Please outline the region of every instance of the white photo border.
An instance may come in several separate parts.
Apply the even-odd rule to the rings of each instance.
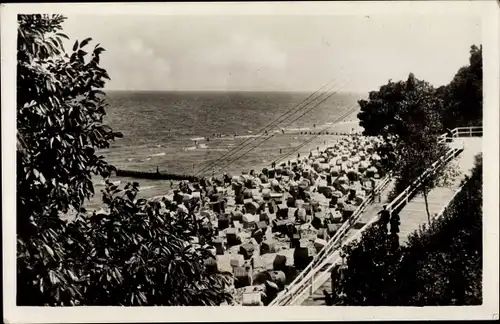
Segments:
[[[499,13],[498,1],[381,1],[311,2],[181,3],[122,3],[2,4],[1,10],[2,152],[3,284],[4,322],[9,323],[22,323],[125,322],[255,321],[364,320],[441,320],[498,319],[499,308],[498,303],[499,207],[499,88]],[[258,309],[251,307],[45,307],[16,307],[16,252],[15,199],[16,185],[15,136],[16,114],[15,104],[16,92],[16,61],[17,13],[43,13],[110,15],[140,14],[151,15],[333,15],[480,15],[482,23],[484,111],[483,154],[484,159],[483,236],[484,255],[483,274],[483,306],[430,307],[262,307]]]

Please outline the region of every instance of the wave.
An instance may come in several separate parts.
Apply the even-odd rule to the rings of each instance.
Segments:
[[[199,148],[204,149],[209,147],[205,144],[201,144],[200,143]]]
[[[146,186],[138,188],[142,191],[142,190],[146,190],[158,187],[156,186]]]
[[[284,129],[286,133],[287,132],[293,132],[306,131],[310,131],[313,129],[309,127],[303,127],[301,128],[288,128]]]
[[[222,152],[228,151],[228,149],[222,148],[214,148],[210,149],[207,150],[211,151],[215,151]]]
[[[185,147],[184,150],[196,150],[197,147],[195,146],[191,146],[193,147]]]
[[[160,152],[162,153],[158,153],[150,155],[149,156],[149,157],[164,156],[167,154],[164,152]]]
[[[205,140],[205,137],[197,137],[193,138],[190,138],[191,141],[198,141]]]
[[[261,136],[262,135],[239,135],[234,138],[253,138]]]

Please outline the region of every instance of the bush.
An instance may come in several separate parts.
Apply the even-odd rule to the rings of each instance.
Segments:
[[[399,248],[391,249],[391,241],[381,225],[376,223],[363,233],[359,242],[352,243],[343,248],[343,252],[346,256],[346,266],[343,270],[340,279],[334,286],[336,291],[335,305],[355,305],[359,306],[380,305],[397,305],[396,282],[394,279],[397,272],[397,260],[400,256],[401,252]]]
[[[232,298],[226,288],[230,285],[229,278],[221,274],[208,274],[204,262],[211,256],[207,250],[187,244],[191,236],[195,235],[197,228],[188,214],[180,214],[169,211],[159,202],[149,202],[144,199],[135,200],[138,189],[137,184],[127,184],[123,193],[115,186],[108,182],[102,198],[110,211],[106,213],[95,213],[89,218],[79,217],[73,222],[65,223],[57,230],[50,228],[42,230],[37,237],[27,241],[20,241],[18,245],[18,258],[20,303],[26,305],[162,305],[218,305],[224,302],[231,302]]]

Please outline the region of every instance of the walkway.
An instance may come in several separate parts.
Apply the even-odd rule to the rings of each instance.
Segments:
[[[450,163],[458,163],[458,168],[461,173],[448,187],[438,187],[434,189],[428,194],[429,210],[431,215],[439,213],[448,203],[453,196],[464,176],[469,174],[474,164],[474,157],[482,151],[482,137],[472,137],[470,138],[460,138],[456,140],[464,142],[464,151]],[[408,235],[418,229],[420,225],[427,223],[427,215],[424,200],[422,195],[417,195],[407,204],[399,214],[401,219],[400,234],[400,239],[402,244],[407,242]],[[387,195],[392,188],[393,183],[390,183],[383,193],[382,203],[372,203],[363,214],[358,222],[361,223],[348,232],[343,243],[345,245],[360,237],[361,231],[359,231],[360,227],[374,218],[377,212],[381,209],[383,204],[386,203]],[[324,282],[316,289],[312,295],[304,296],[304,301],[297,303],[303,306],[320,306],[325,304],[323,291],[332,292],[330,275],[325,273]],[[340,260],[340,256],[333,261],[336,262]],[[338,251],[333,253],[338,255]]]
[[[344,241],[350,241],[356,237],[358,237],[354,235],[364,226],[382,209],[384,204],[389,204],[389,195],[394,188],[395,181],[393,179],[382,192],[380,201],[379,203],[377,199],[369,205],[352,228],[347,231]],[[324,298],[324,290],[331,294],[332,292],[332,288],[331,279],[328,274],[327,280],[311,295],[300,305],[305,306],[316,306],[325,305],[323,298]]]
[[[457,163],[460,174],[448,187],[438,187],[432,190],[428,195],[428,201],[429,211],[431,215],[439,213],[448,203],[460,185],[461,181],[465,175],[470,175],[470,172],[474,165],[474,156],[482,151],[482,138],[478,137],[471,138],[461,138],[464,142],[464,150],[452,163]],[[417,195],[407,204],[399,214],[401,219],[400,234],[401,243],[403,244],[407,242],[408,235],[418,229],[420,225],[428,222],[428,219],[423,195]]]

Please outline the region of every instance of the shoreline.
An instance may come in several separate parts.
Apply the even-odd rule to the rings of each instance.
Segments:
[[[266,159],[274,155],[281,156],[292,150],[297,146],[288,146],[283,149],[283,154],[278,154],[281,148],[272,146],[261,153],[255,152],[250,152],[246,154],[244,158],[225,169],[215,173],[220,177],[225,172],[232,174],[238,174],[252,170],[260,170],[263,168],[268,168],[274,159]],[[140,185],[139,197],[148,199],[171,195],[180,181],[174,180],[155,180],[138,178],[122,177],[114,176],[109,179],[113,182],[118,182],[123,183],[137,181]],[[315,150],[318,146],[326,148],[331,143],[337,143],[340,137],[352,135],[336,135],[330,131],[329,135],[323,134],[317,136],[316,140],[303,147],[289,157],[291,159],[297,157],[297,152],[302,156],[309,154],[311,150]],[[185,167],[181,168],[160,167],[160,172],[168,172],[174,174],[185,174],[192,175],[205,166],[209,165],[225,153],[220,153],[214,158],[210,158],[200,151],[201,156],[205,159],[203,162],[195,162],[194,172],[187,171]],[[86,203],[86,207],[90,210],[99,210],[103,205],[101,201],[102,197],[98,189],[102,188],[102,179],[97,176],[93,178],[96,193],[92,199]],[[113,163],[118,169],[135,170],[142,172],[155,172],[155,167],[134,168],[127,163]],[[168,157],[169,154],[155,153],[154,149],[165,151],[166,148],[162,145],[154,145],[151,149],[150,156],[156,155],[160,166],[162,158]],[[358,124],[358,120],[344,120],[333,125],[356,124],[355,131],[361,133],[362,129]],[[292,134],[284,134],[290,136],[298,135],[296,140],[299,140],[299,136],[303,136],[303,140],[307,140],[316,135],[302,134],[299,132]],[[263,155],[263,160],[258,160],[252,157],[259,155]],[[169,183],[173,181],[174,186],[170,188]],[[123,157],[125,161],[131,159]],[[293,138],[284,142],[290,142]],[[150,161],[155,161],[153,157]],[[220,140],[225,138],[216,138]],[[326,141],[326,144],[320,144]]]

